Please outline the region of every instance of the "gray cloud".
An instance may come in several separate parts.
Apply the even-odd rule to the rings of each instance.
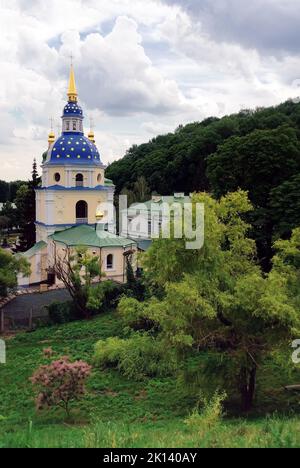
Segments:
[[[89,114],[94,117],[96,137],[104,162],[111,161],[121,156],[134,143],[142,143],[154,135],[172,130],[180,124],[198,120],[211,115],[219,116],[237,111],[243,107],[270,106],[299,95],[300,56],[298,27],[300,23],[299,0],[253,0],[247,4],[246,0],[129,0],[51,0],[51,7],[43,0],[14,0],[0,2],[0,65],[1,69],[0,150],[1,178],[11,179],[29,174],[33,156],[39,156],[47,146],[50,115],[58,120],[65,102],[70,53],[73,54],[80,101],[85,113],[87,130]]]
[[[298,54],[300,51],[300,15],[299,0],[252,0],[248,2],[243,0],[161,0],[170,5],[179,5],[196,20],[199,20],[204,31],[210,34],[214,39],[229,42],[235,42],[250,48],[256,48],[262,53],[267,53],[277,55],[281,55],[287,52],[293,54]]]

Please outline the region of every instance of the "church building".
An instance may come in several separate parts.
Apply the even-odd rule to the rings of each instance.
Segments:
[[[31,274],[29,278],[19,278],[19,286],[26,286],[46,282],[59,283],[59,279],[55,277],[55,262],[68,251],[80,247],[87,247],[92,255],[97,255],[106,278],[113,279],[120,282],[126,282],[126,258],[134,259],[137,248],[136,242],[116,235],[114,221],[107,221],[107,206],[113,205],[115,187],[112,181],[105,178],[105,168],[95,143],[95,137],[92,129],[85,137],[83,123],[84,117],[82,109],[78,103],[78,97],[75,80],[74,69],[71,65],[67,104],[64,108],[62,118],[62,134],[56,139],[53,130],[49,134],[49,146],[47,152],[43,154],[42,173],[42,184],[36,191],[36,244],[27,252],[23,254],[31,264]]]

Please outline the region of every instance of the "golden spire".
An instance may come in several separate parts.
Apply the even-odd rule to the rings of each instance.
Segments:
[[[77,95],[78,97],[76,86],[74,70],[73,64],[71,64],[70,77],[69,82],[69,86],[67,96],[68,94],[69,101],[73,102],[77,102]]]

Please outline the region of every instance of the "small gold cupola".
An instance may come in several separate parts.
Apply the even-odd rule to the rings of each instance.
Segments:
[[[88,134],[88,139],[95,144],[95,140],[94,125],[94,121],[92,117],[90,117],[90,130]]]
[[[55,135],[54,131],[53,130],[53,118],[52,116],[49,120],[50,122],[50,131],[48,135],[48,139],[49,147],[54,143],[56,138]]]
[[[51,130],[49,133],[48,137],[48,141],[49,145],[53,144],[55,141],[55,135],[53,131]]]
[[[70,77],[69,82],[69,86],[67,95],[68,95],[69,102],[77,102],[78,95],[76,86],[74,70],[73,64],[71,64]]]
[[[95,144],[95,135],[93,130],[90,130],[89,134],[88,132],[88,139]]]

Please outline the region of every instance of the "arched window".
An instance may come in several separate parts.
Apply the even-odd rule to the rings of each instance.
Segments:
[[[73,120],[73,131],[76,131],[77,129],[77,124],[76,120]]]
[[[97,178],[97,182],[100,183],[102,179],[102,178],[101,174],[98,174]]]
[[[76,224],[88,224],[88,206],[87,202],[80,200],[82,201],[78,201],[76,205]]]
[[[110,254],[107,256],[106,265],[107,270],[109,270],[113,269],[113,261],[114,259],[112,254]]]
[[[54,178],[55,182],[59,182],[61,178],[60,174],[59,173],[55,173]]]
[[[66,121],[66,131],[70,131],[70,121]]]
[[[84,181],[83,174],[80,174],[80,173],[76,175],[76,187],[83,187],[84,184],[83,183]]]

